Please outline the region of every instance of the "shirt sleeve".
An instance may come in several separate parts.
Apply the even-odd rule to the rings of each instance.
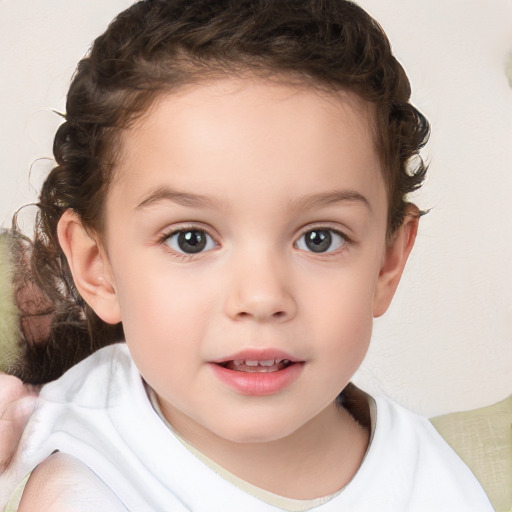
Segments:
[[[18,507],[11,506],[10,511],[32,510],[34,505],[38,503],[38,509],[42,511],[65,510],[71,512],[89,512],[109,510],[109,512],[127,512],[126,508],[109,487],[89,468],[77,459],[67,454],[57,453],[42,463],[41,467],[36,469],[29,478]]]

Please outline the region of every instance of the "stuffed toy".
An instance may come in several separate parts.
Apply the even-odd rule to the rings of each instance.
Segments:
[[[43,371],[43,365],[38,363],[54,356],[50,329],[55,313],[55,307],[37,284],[31,269],[30,260],[32,245],[25,236],[14,230],[0,230],[0,371],[17,376],[27,383],[40,384],[50,381],[59,376],[50,368]]]
[[[13,260],[15,251],[13,251],[14,243],[13,237],[9,231],[5,230],[0,232],[0,370],[11,374],[16,361],[21,354],[21,332],[19,311],[15,299],[14,269]]]

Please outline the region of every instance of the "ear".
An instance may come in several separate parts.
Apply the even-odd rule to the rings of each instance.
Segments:
[[[373,316],[378,317],[384,314],[389,306],[396,290],[406,263],[415,241],[417,233],[419,221],[419,211],[416,206],[411,204],[408,208],[403,222],[399,229],[392,236],[387,242],[387,246],[383,259],[375,291]]]
[[[57,231],[59,242],[68,262],[76,288],[82,297],[102,320],[110,324],[121,322],[121,314],[115,288],[115,284],[106,253],[99,241],[99,237],[95,237],[87,232],[77,214],[70,209],[62,215],[59,221]]]

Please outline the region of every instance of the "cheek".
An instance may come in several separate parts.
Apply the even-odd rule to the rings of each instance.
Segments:
[[[370,309],[367,304],[367,294],[359,292],[353,294],[332,296],[333,301],[324,301],[323,306],[317,301],[316,307],[320,321],[316,324],[318,330],[315,335],[318,345],[318,361],[322,363],[318,375],[318,390],[326,391],[325,396],[331,398],[337,395],[350,381],[362,362],[367,352],[371,338],[373,319]]]
[[[314,326],[315,331],[314,336],[317,340],[325,340],[325,349],[327,357],[335,359],[344,358],[361,360],[366,352],[371,335],[373,322],[373,298],[376,279],[375,272],[362,269],[359,273],[352,267],[331,275],[331,279],[323,281],[323,286],[310,287],[311,292],[307,299],[308,304],[304,306],[309,318],[305,325]]]
[[[174,366],[172,361],[180,360],[182,365],[186,360],[185,355],[197,354],[200,349],[200,341],[208,324],[211,313],[209,309],[212,299],[206,291],[210,288],[176,274],[154,271],[122,282],[118,288],[118,294],[126,340],[133,357],[141,360],[141,365],[144,365],[143,359],[152,354],[151,361],[161,361]]]
[[[323,310],[323,320],[319,326],[325,340],[324,357],[332,362],[335,366],[343,365],[349,373],[356,370],[366,353],[371,338],[373,319],[370,311],[355,307],[353,302],[340,302]]]

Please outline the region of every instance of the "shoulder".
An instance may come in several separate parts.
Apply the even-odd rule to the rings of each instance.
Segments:
[[[40,512],[89,512],[107,510],[114,512],[126,512],[125,508],[109,488],[85,465],[73,457],[62,453],[56,453],[46,459],[32,473],[25,488],[18,510],[20,512],[32,512],[36,509]]]
[[[126,388],[141,378],[130,356],[125,343],[117,343],[103,348],[97,351],[71,368],[57,380],[45,385],[41,390],[40,399],[56,404],[72,403],[77,406],[81,406],[86,408],[106,406],[119,395],[119,391]]]
[[[424,468],[432,466],[441,466],[458,471],[465,466],[458,457],[426,418],[406,408],[386,397],[379,396],[375,398],[376,408],[376,418],[375,441],[384,446],[386,450],[392,450],[398,456],[412,464],[418,464]]]
[[[376,422],[372,447],[369,453],[371,461],[396,482],[401,482],[404,494],[408,495],[411,503],[430,503],[433,509],[443,503],[446,509],[463,509],[465,505],[470,510],[492,510],[479,482],[464,463],[429,422],[427,418],[413,412],[385,397],[379,396],[375,398],[376,408]]]

